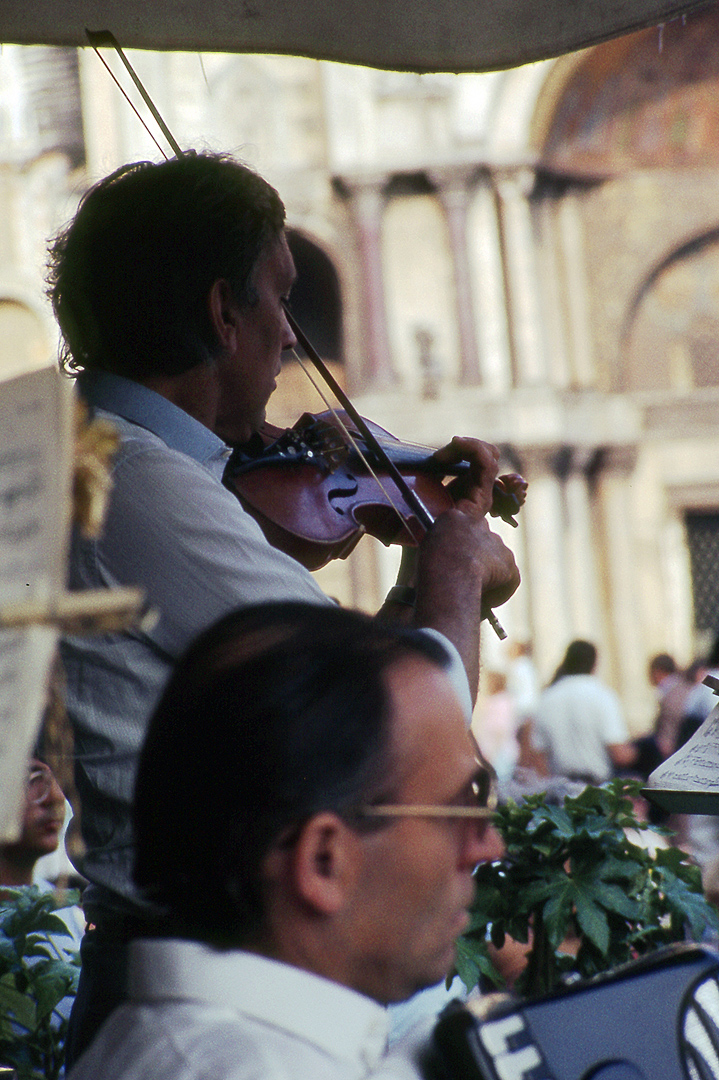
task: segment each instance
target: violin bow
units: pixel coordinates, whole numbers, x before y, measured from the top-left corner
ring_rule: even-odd
[[[427,530],[434,524],[434,517],[424,504],[417,492],[413,490],[353,404],[327,367],[290,312],[287,304],[283,302],[285,313],[291,328],[308,357],[352,420],[370,448],[392,478],[407,504],[411,508],[421,525]],[[507,638],[507,634],[491,608],[487,610],[485,617],[501,641]],[[356,448],[364,461],[364,456],[358,446]],[[400,511],[393,505],[396,513],[401,517]]]
[[[392,479],[407,504],[425,530],[429,530],[435,519],[418,494],[413,490],[330,371],[291,313],[287,304],[283,300],[283,306],[287,320],[299,343],[323,380],[347,413],[371,450]],[[124,89],[99,51],[103,47],[110,47],[116,52],[153,117],[177,157],[182,157],[186,153],[175,139],[111,30],[91,31],[86,28],[85,32],[90,44],[159,150],[167,160],[167,155],[154,136]],[[485,617],[501,641],[506,638],[507,634],[492,610],[488,609]],[[355,448],[368,469],[373,472],[360,448],[355,443]],[[404,520],[400,511],[388,495],[389,500],[400,519]]]
[[[182,157],[185,153],[175,139],[149,94],[125,54],[119,43],[111,31],[107,30],[99,31],[91,31],[85,27],[85,33],[90,44],[103,64],[125,99],[163,156],[167,160],[167,155],[160,145],[143,118],[99,50],[103,47],[112,48],[120,59],[150,112],[177,157]]]

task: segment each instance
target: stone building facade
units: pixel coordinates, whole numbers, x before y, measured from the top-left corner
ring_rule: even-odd
[[[635,730],[647,725],[653,709],[645,672],[649,655],[667,650],[686,663],[712,642],[719,618],[719,21],[715,10],[562,58],[505,72],[458,76],[391,73],[290,57],[132,53],[131,60],[181,146],[229,151],[262,171],[284,197],[300,279],[293,302],[295,314],[367,416],[404,440],[438,446],[459,432],[499,443],[506,466],[526,474],[531,491],[517,530],[502,527],[520,562],[524,585],[500,614],[511,639],[532,639],[541,677],[548,678],[571,637],[589,637],[599,645],[603,676],[617,688]],[[121,162],[160,153],[93,53],[4,47],[0,62],[0,355],[2,364],[39,362],[54,350],[54,328],[41,294],[45,238],[70,215],[81,190]],[[350,558],[320,571],[328,590],[346,603],[374,609],[393,578],[398,553],[365,538]],[[289,362],[269,411],[274,423],[291,424],[301,411],[326,407]],[[485,666],[505,664],[505,646],[484,633]]]

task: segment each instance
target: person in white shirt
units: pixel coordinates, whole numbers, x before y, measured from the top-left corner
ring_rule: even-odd
[[[274,603],[231,613],[204,634],[181,660],[152,718],[139,766],[135,797],[136,883],[146,900],[163,913],[168,936],[136,940],[131,946],[130,1000],[115,1011],[71,1071],[72,1080],[301,1080],[338,1080],[413,1075],[399,1051],[387,1057],[388,1006],[442,980],[452,966],[456,939],[467,924],[475,866],[502,850],[490,823],[491,776],[467,730],[465,708],[448,671],[448,653],[438,639],[342,610],[301,603]]]
[[[633,765],[636,752],[631,744],[617,695],[594,674],[597,661],[597,648],[588,641],[576,640],[570,643],[550,685],[540,695],[532,731],[532,745],[541,763],[539,771],[549,775],[560,776],[586,784],[600,784],[611,778],[615,771]]]

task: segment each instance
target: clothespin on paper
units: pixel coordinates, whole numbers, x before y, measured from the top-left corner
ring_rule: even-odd
[[[156,612],[146,606],[144,591],[138,588],[114,588],[110,589],[95,589],[63,593],[48,601],[31,599],[7,603],[0,606],[0,629],[16,629],[39,625],[53,627],[64,633],[85,635],[114,633],[133,628],[150,629],[156,621]]]

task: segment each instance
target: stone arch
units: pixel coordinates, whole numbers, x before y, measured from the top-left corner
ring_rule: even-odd
[[[554,384],[618,391],[643,388],[667,391],[716,384],[708,350],[715,339],[714,316],[708,313],[709,286],[701,289],[695,275],[700,262],[713,281],[713,245],[706,239],[715,227],[719,141],[719,8],[715,7],[659,28],[650,28],[556,61],[548,68],[535,106],[530,137],[540,178],[531,200],[541,272],[544,326],[549,342]],[[692,288],[691,319],[681,321],[670,297],[680,289]],[[652,369],[640,353],[655,348],[672,353]],[[681,348],[676,335],[683,324],[687,340]]]
[[[287,233],[288,243],[294,259],[297,272],[297,279],[292,291],[291,303],[292,311],[311,342],[325,360],[342,363],[344,358],[342,318],[342,304],[339,277],[332,261],[318,245],[298,229],[288,228]]]
[[[288,227],[287,236],[298,274],[290,299],[292,314],[339,384],[346,389],[344,362],[342,303],[339,277],[332,261],[322,248],[301,231]],[[315,387],[292,355],[286,353],[276,393],[271,398],[269,410],[271,421],[282,426],[292,426],[302,412],[322,412],[327,408]],[[317,380],[324,393],[328,392],[319,376]],[[297,355],[304,356],[303,351],[298,346]],[[338,404],[329,395],[333,407]],[[314,377],[314,371],[309,364],[309,372]]]
[[[625,359],[623,389],[683,392],[710,386],[719,386],[719,225],[709,231],[686,242],[669,254],[647,274],[630,306],[622,339],[622,354]]]

